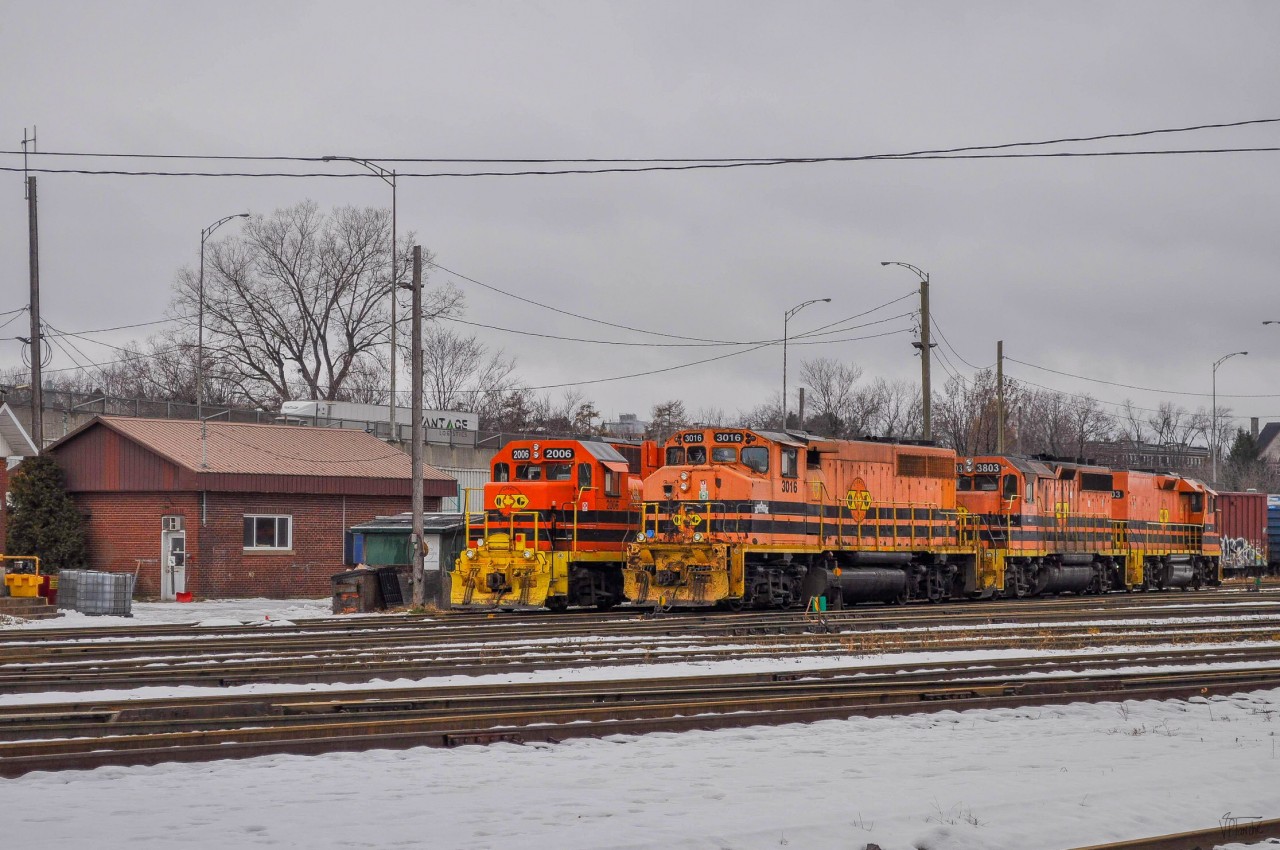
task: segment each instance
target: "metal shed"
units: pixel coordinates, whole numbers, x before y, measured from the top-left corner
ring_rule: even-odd
[[[369,566],[410,566],[410,537],[412,529],[412,512],[406,512],[392,516],[383,516],[351,527],[348,532],[346,550],[348,564],[365,564]],[[465,515],[461,513],[424,513],[424,537],[427,547],[425,571],[438,571],[442,562],[446,571],[452,571],[457,558],[466,545],[466,526]]]

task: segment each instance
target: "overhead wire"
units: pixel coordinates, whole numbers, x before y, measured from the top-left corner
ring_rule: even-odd
[[[1185,396],[1207,398],[1212,397],[1215,393],[1190,392],[1166,389],[1147,387],[1085,376],[1053,369],[1024,361],[1006,355],[1004,360],[1059,375],[1093,383],[1098,383],[1121,388],[1167,395]],[[1216,393],[1217,398],[1233,398],[1237,399],[1252,398],[1280,398],[1280,394],[1232,394]]]
[[[504,171],[470,171],[396,172],[397,179],[408,179],[551,176],[653,173],[853,162],[887,162],[953,160],[991,160],[1199,155],[1280,152],[1280,147],[1272,146],[1143,150],[1042,152],[977,154],[876,154],[861,156],[798,158],[794,159],[704,163],[684,165],[654,165],[634,167],[555,169]],[[332,179],[381,177],[376,173],[181,171],[176,171],[0,166],[0,172],[39,174],[69,174],[91,176],[254,178],[328,178]]]
[[[1262,118],[1174,127],[1055,138],[1051,139],[924,149],[893,154],[841,156],[702,157],[620,157],[598,158],[496,158],[339,156],[154,154],[115,152],[75,152],[69,151],[33,152],[12,150],[0,151],[0,155],[41,157],[114,158],[176,160],[233,161],[277,161],[310,163],[355,162],[433,164],[577,164],[652,163],[683,165],[762,165],[862,160],[869,158],[906,158],[1057,145],[1125,139],[1280,123],[1280,118]],[[370,176],[362,172],[353,176]]]

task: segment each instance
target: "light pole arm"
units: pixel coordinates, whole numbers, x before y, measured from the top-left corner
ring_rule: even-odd
[[[819,298],[805,301],[787,310],[784,314],[783,359],[782,415],[782,422],[781,427],[785,431],[787,427],[788,402],[787,393],[787,359],[788,325],[790,319],[803,308],[815,303],[829,303],[832,298]]]

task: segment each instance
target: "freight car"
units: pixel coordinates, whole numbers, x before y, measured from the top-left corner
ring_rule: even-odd
[[[1267,532],[1269,553],[1268,564],[1268,570],[1271,575],[1280,575],[1280,495],[1270,493],[1267,497]]]
[[[1225,492],[1218,495],[1218,527],[1221,534],[1222,556],[1221,562],[1224,574],[1232,576],[1257,576],[1264,572],[1268,564],[1268,495],[1257,492]]]
[[[484,488],[484,511],[478,523],[467,522],[467,547],[457,560],[452,579],[451,600],[453,608],[562,609],[575,605],[608,609],[622,600],[622,551],[628,535],[638,525],[641,479],[656,467],[657,444],[554,439],[510,442],[491,460],[491,480]]]
[[[1213,493],[1198,482],[1170,475],[1124,472],[1083,464],[1005,457],[958,458],[953,451],[925,444],[817,439],[803,434],[735,429],[696,429],[679,432],[665,443],[664,466],[644,481],[643,525],[627,549],[624,594],[638,605],[786,607],[818,600],[840,606],[865,601],[941,600],[1201,586],[1218,582],[1218,543],[1213,521]]]

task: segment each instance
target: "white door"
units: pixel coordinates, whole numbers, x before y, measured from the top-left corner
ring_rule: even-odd
[[[161,586],[161,599],[173,601],[179,592],[185,592],[185,566],[186,562],[185,531],[176,531],[162,533]]]

